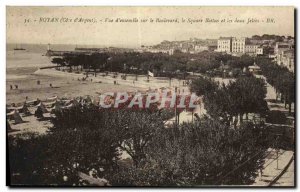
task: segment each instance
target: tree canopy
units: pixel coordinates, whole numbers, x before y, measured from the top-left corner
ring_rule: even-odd
[[[289,105],[289,111],[291,114],[291,103],[295,102],[295,75],[286,68],[287,67],[280,66],[274,63],[269,59],[265,58],[260,58],[257,62],[257,63],[260,67],[262,71],[262,73],[266,78],[268,83],[269,83],[275,88],[276,92],[281,93],[282,97],[281,97],[283,101]]]
[[[219,84],[213,81],[203,77],[199,78],[191,82],[190,89],[200,96],[203,95],[204,97],[204,104],[205,108],[210,115],[214,118],[222,118],[225,122],[230,123],[233,119],[233,117],[239,116],[241,121],[244,114],[252,113],[265,114],[268,109],[266,101],[264,100],[266,95],[266,89],[264,81],[262,79],[258,79],[253,76],[241,76],[234,81],[230,81],[228,85],[223,84],[219,85]]]

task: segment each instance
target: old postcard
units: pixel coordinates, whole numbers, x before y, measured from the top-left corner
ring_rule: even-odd
[[[104,7],[68,7],[6,6],[6,118],[7,140],[7,186],[35,186],[80,186],[115,187],[119,186],[156,187],[295,187],[295,51],[295,7]]]

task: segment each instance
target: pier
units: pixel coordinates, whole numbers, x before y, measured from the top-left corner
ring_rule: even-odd
[[[47,48],[47,52],[46,52],[45,56],[50,56],[48,57],[55,56],[62,56],[66,54],[76,55],[79,54],[91,54],[91,53],[99,51],[99,49],[93,49],[95,50],[87,49],[81,49],[75,48],[75,50],[73,51],[61,51],[51,50],[50,43],[49,43]]]
[[[53,56],[62,56],[66,54],[70,54],[74,55],[79,54],[90,54],[93,52],[89,51],[75,51],[77,50],[73,51],[59,51],[47,50],[46,54],[45,55],[50,57]]]

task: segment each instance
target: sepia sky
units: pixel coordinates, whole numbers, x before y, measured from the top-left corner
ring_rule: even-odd
[[[261,35],[264,34],[289,35],[294,36],[294,7],[10,7],[8,6],[6,10],[7,20],[6,27],[7,43],[31,43],[72,44],[94,44],[106,46],[127,46],[132,47],[136,46],[156,44],[164,40],[185,40],[191,38],[217,38],[221,36],[226,36],[249,37],[255,34]],[[120,18],[126,18],[130,19],[135,18],[141,19],[145,18],[149,19],[164,18],[172,19],[176,18],[195,19],[204,19],[208,18],[213,19],[243,19],[247,22],[249,18],[264,20],[265,22],[247,24],[239,23],[196,23],[192,24],[188,23],[152,23],[148,22],[144,23],[108,23],[102,22],[92,23],[44,23],[46,22],[39,23],[40,18],[55,17],[60,18],[64,17],[73,19],[78,18],[88,18],[100,20],[105,20],[105,18],[115,19]],[[274,18],[275,23],[266,23],[267,18]],[[25,19],[29,19],[32,22],[24,23]]]

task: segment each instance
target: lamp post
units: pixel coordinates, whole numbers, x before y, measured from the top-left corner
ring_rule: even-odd
[[[177,87],[175,87],[175,121],[176,129],[178,124],[177,115]]]
[[[278,155],[279,151],[279,137],[283,135],[281,134],[276,134],[275,146],[276,152],[276,161],[277,159],[276,164],[276,169],[279,170],[279,164],[278,160],[279,158],[279,153]]]
[[[126,63],[124,63],[124,75],[126,78],[126,67],[127,69]]]
[[[136,77],[135,79],[137,82],[138,78],[138,70],[136,68],[135,73],[136,71]]]
[[[110,69],[112,73],[112,62],[110,62]],[[106,60],[110,61],[111,59],[111,57],[110,57]]]

